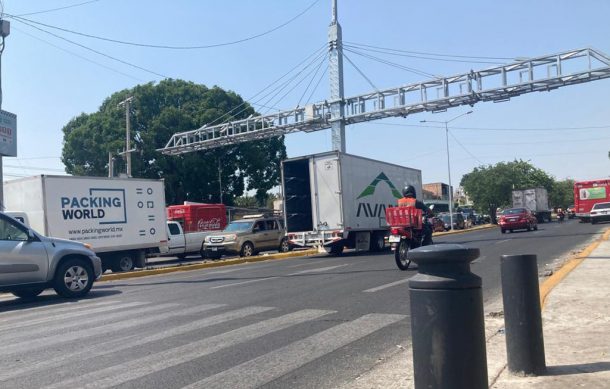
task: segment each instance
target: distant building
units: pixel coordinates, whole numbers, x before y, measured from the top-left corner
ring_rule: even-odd
[[[465,191],[463,187],[459,186],[461,187],[458,187],[454,195],[454,202],[458,203],[460,205],[468,205],[472,204],[472,202],[468,195]]]
[[[423,184],[423,201],[430,200],[440,200],[449,201],[449,185],[440,182],[438,183],[433,183]]]

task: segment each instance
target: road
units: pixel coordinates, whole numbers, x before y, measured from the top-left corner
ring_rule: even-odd
[[[11,299],[0,302],[0,364],[0,387],[21,388],[108,388],[287,388],[334,387],[350,381],[402,347],[410,345],[408,280],[416,271],[401,272],[397,269],[389,252],[376,255],[347,254],[340,257],[315,257],[257,263],[96,284],[89,298],[74,302],[61,300],[49,292],[30,304]],[[500,295],[499,258],[500,254],[537,253],[541,270],[563,255],[597,237],[606,226],[572,222],[542,224],[539,231],[503,235],[496,229],[445,236],[437,239],[437,243],[454,242],[481,249],[481,256],[472,266],[473,271],[483,277],[485,304],[496,303]]]

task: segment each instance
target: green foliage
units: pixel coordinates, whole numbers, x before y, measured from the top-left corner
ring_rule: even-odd
[[[554,184],[552,189],[549,193],[549,200],[550,206],[554,208],[557,207],[566,208],[569,206],[574,204],[574,180],[567,179],[562,181],[556,181]]]
[[[495,165],[483,166],[475,168],[471,173],[464,175],[461,181],[461,185],[472,200],[476,208],[484,210],[490,214],[495,221],[496,208],[511,205],[512,189],[523,189],[539,187],[544,187],[550,192],[554,186],[554,179],[541,169],[535,167],[528,162],[520,160],[511,162],[500,162]]]
[[[190,82],[169,79],[156,84],[149,83],[115,93],[104,101],[98,111],[91,114],[83,114],[73,119],[63,128],[64,140],[62,159],[68,173],[76,175],[108,176],[108,153],[125,150],[125,109],[117,105],[130,95],[134,97],[131,106],[131,123],[132,145],[138,150],[132,154],[132,173],[134,177],[164,179],[166,188],[166,203],[177,204],[186,200],[193,201],[220,202],[220,182],[221,180],[224,204],[232,205],[235,198],[242,195],[245,190],[255,190],[257,199],[264,203],[267,191],[278,184],[280,162],[286,155],[283,137],[273,138],[176,156],[166,156],[155,150],[163,147],[174,133],[196,129],[221,117],[223,121],[245,118],[255,114],[254,110],[235,93],[225,91],[218,87],[209,88]],[[125,172],[125,166],[123,158],[117,157],[114,171]]]

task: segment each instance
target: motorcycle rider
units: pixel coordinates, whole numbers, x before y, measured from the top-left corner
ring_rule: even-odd
[[[402,191],[403,197],[397,200],[398,206],[414,207],[421,210],[424,215],[432,216],[432,211],[424,203],[416,199],[416,192],[415,187],[411,185],[406,185]],[[429,223],[424,220],[422,231],[424,238],[422,244],[423,246],[432,244],[432,229]]]

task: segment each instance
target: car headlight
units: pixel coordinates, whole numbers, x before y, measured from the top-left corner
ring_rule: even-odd
[[[210,236],[206,236],[204,239],[205,244],[206,243],[210,243],[211,239],[210,241],[211,237]]]
[[[83,243],[84,246],[88,249],[92,250],[92,245],[88,243]]]
[[[237,239],[237,235],[233,234],[231,234],[226,236],[225,237],[225,241],[235,241]]]

